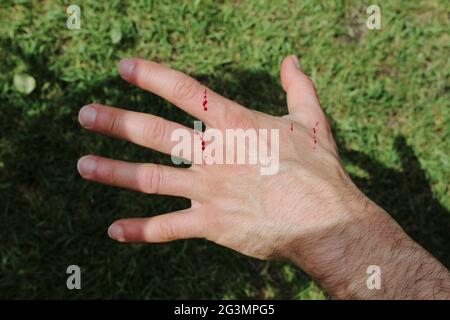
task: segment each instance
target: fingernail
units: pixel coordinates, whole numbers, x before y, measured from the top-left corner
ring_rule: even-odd
[[[120,225],[116,224],[112,224],[108,229],[108,234],[110,238],[115,240],[122,241],[123,239],[123,229]]]
[[[92,174],[95,170],[97,165],[95,160],[92,157],[86,156],[79,159],[77,164],[77,168],[79,172],[82,176],[84,176]]]
[[[95,108],[88,105],[81,108],[79,114],[79,121],[83,127],[84,127],[88,128],[93,126],[96,118],[97,112]]]
[[[300,69],[300,65],[299,60],[297,57],[298,56],[292,55],[292,58],[293,62],[297,67],[298,68]]]
[[[130,78],[136,63],[133,59],[124,59],[120,61],[118,69],[122,77],[126,78]]]

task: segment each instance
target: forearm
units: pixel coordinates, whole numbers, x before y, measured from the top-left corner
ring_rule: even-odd
[[[320,237],[308,239],[303,239],[303,244],[293,249],[292,261],[301,267],[313,277],[333,298],[342,299],[450,299],[450,274],[444,266],[419,245],[410,238],[393,219],[371,201],[367,200],[365,204],[359,208],[365,212],[355,213],[353,221],[336,226],[322,233]],[[370,276],[367,272],[369,266],[379,267],[381,284],[379,289],[369,287],[366,282]]]

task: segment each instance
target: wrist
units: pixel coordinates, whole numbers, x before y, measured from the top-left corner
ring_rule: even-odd
[[[388,228],[392,222],[385,215],[382,210],[361,193],[357,191],[350,194],[340,206],[329,209],[327,216],[338,217],[334,219],[327,219],[319,229],[298,236],[288,249],[288,259],[309,274],[324,289],[332,296],[338,298],[344,298],[352,295],[354,283],[351,279],[358,275],[361,279],[367,275],[363,265],[372,265],[376,263],[370,259],[366,259],[362,256],[373,251],[381,243],[373,244],[374,240],[380,238],[380,230]],[[361,282],[365,287],[365,282]]]
[[[326,291],[334,298],[341,299],[409,299],[450,298],[450,273],[436,260],[427,252],[411,239],[393,219],[382,209],[366,197],[361,196],[359,201],[354,201],[351,208],[347,212],[345,221],[308,237],[308,239],[300,239],[291,248],[290,260],[308,273]],[[380,284],[378,288],[370,287],[368,280],[371,275],[370,269],[374,267],[380,272],[379,276]]]

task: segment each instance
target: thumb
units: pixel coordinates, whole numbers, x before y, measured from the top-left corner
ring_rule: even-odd
[[[308,76],[304,74],[301,68],[297,57],[293,55],[284,58],[281,67],[281,74],[280,74],[282,86],[287,95],[287,102],[289,113],[292,117],[298,120],[305,120],[309,123],[324,119],[324,114],[320,106],[320,104],[313,81]]]

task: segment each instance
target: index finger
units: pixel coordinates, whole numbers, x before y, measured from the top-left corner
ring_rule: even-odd
[[[156,94],[177,106],[193,116],[203,121],[210,127],[220,127],[221,120],[226,118],[225,113],[230,109],[244,108],[234,102],[227,99],[216,93],[188,75],[157,63],[140,59],[134,58],[122,60],[119,65],[119,72],[123,79],[140,87]],[[205,94],[206,96],[206,110],[204,107]]]

